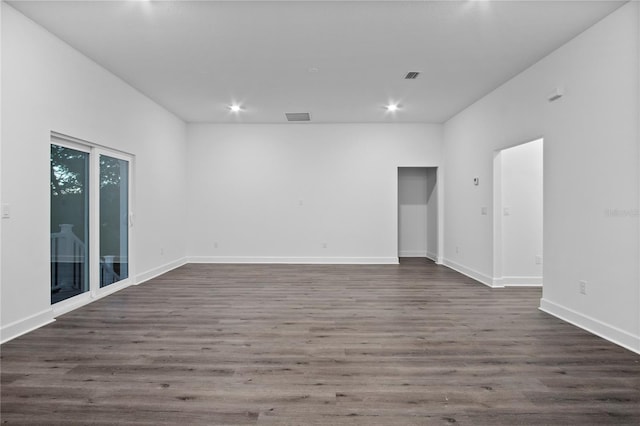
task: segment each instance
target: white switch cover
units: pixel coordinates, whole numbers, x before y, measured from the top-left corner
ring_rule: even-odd
[[[510,216],[510,208],[506,207],[503,210],[504,217],[505,216]]]

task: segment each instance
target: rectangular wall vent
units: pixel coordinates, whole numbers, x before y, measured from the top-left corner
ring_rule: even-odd
[[[419,76],[420,72],[408,72],[405,76],[404,78],[407,79],[415,79]]]
[[[310,121],[310,114],[308,113],[285,113],[287,120],[287,121],[291,122]]]

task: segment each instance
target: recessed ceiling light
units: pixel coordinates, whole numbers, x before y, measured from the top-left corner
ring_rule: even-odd
[[[400,107],[396,104],[390,104],[386,106],[387,111],[390,112],[394,112],[398,110],[399,108]]]
[[[233,112],[239,112],[241,111],[241,107],[239,105],[233,104],[235,105],[232,105],[228,108]]]

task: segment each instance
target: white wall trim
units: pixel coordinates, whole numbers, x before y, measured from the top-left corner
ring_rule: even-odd
[[[47,309],[24,319],[19,320],[4,326],[0,329],[0,343],[5,343],[13,339],[30,332],[55,321],[52,309]]]
[[[106,297],[133,285],[132,281],[118,285],[115,283],[113,288],[105,287],[105,291],[98,294],[92,295],[88,292],[82,294],[86,297],[81,297],[76,300],[69,299],[67,304],[63,302],[58,306],[54,305],[47,309],[39,313],[7,325],[0,328],[0,343],[4,343],[25,334],[51,323],[55,321],[55,317],[62,315],[66,313],[87,305],[104,297]],[[159,267],[137,276],[136,285],[160,275],[185,264],[186,264],[186,257]]]
[[[543,283],[543,277],[539,276],[507,276],[500,278],[493,278],[493,287],[542,287]]]
[[[490,287],[494,287],[492,278],[484,274],[455,262],[448,259],[444,259],[443,265],[444,265],[450,268],[477,281]]]
[[[502,278],[493,278],[492,281],[492,286],[490,287],[497,288],[503,288],[505,287],[504,282]]]
[[[244,257],[224,256],[192,256],[188,258],[189,263],[242,263],[265,264],[399,264],[398,257],[274,257],[252,257],[248,256]]]
[[[137,275],[136,277],[135,286],[159,276],[163,274],[186,264],[188,258],[184,257],[165,264],[158,267]]]
[[[427,250],[426,256],[424,256],[431,260],[432,260],[436,263],[439,263],[439,261],[438,257],[436,253],[428,252]]]
[[[53,305],[51,309],[53,317],[57,317],[87,305],[133,285],[133,282],[129,279],[125,279],[125,280],[111,284],[109,286],[98,289],[98,291],[94,293],[89,291],[59,302]]]
[[[493,225],[493,287],[504,287],[501,280],[495,276],[502,276],[503,253],[502,252],[503,238],[502,211],[503,213],[502,200],[502,150],[495,150],[493,153],[493,191],[492,195],[493,211],[492,217]]]
[[[403,250],[399,251],[399,257],[428,257],[428,254],[426,250]]]
[[[640,354],[640,336],[636,336],[625,331],[573,310],[542,298],[540,302],[540,310],[587,331],[609,341],[636,353]]]
[[[128,279],[118,282],[113,283],[105,287],[101,288],[93,295],[93,299],[99,299],[108,296],[135,284],[134,283],[130,276]]]
[[[92,294],[91,291],[87,291],[82,293],[51,305],[51,311],[54,318],[65,314],[86,305],[99,298],[96,294]]]

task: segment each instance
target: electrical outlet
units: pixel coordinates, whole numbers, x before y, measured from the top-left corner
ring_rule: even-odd
[[[164,255],[164,248],[160,248],[160,255]]]
[[[487,207],[481,207],[481,215],[487,215]]]
[[[1,207],[2,213],[2,218],[5,219],[9,219],[11,216],[11,209],[9,204],[2,204],[2,209]]]
[[[213,246],[215,247],[213,248],[218,248],[218,242],[214,242]]]
[[[456,245],[455,250],[456,254],[459,254],[459,247],[457,246]]]
[[[542,264],[543,260],[542,261],[542,256],[538,256],[540,255],[536,256],[535,257],[535,264],[540,265]]]
[[[326,249],[328,245],[327,244],[325,241],[323,244],[322,242],[322,248],[325,249]]]
[[[582,280],[580,281],[579,282],[579,290],[580,294],[585,295],[587,294],[587,281]]]

